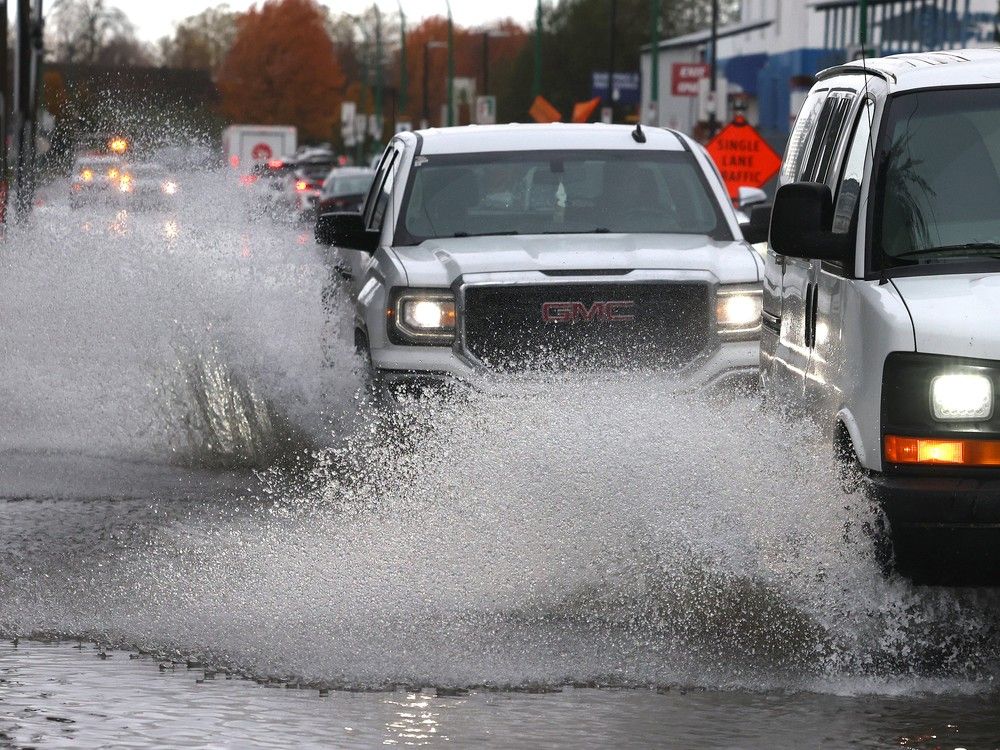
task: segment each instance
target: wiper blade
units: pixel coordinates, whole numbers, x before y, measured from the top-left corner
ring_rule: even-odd
[[[474,237],[497,236],[509,236],[518,235],[519,231],[511,230],[513,231],[491,232],[473,233],[461,231],[453,234],[453,237],[458,238]]]
[[[1000,243],[996,242],[973,242],[967,243],[923,248],[912,250],[893,257],[901,259],[914,258],[927,255],[968,252],[978,255],[978,251],[1000,251]]]
[[[588,230],[553,230],[542,232],[542,234],[550,235],[555,234],[598,234],[611,233],[610,229],[603,227],[598,227]]]

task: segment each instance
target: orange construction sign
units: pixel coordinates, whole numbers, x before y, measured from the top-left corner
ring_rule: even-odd
[[[707,148],[722,176],[731,198],[736,199],[739,186],[762,187],[780,170],[781,158],[745,119],[738,117],[725,127],[707,144]]]
[[[592,99],[584,102],[579,102],[574,105],[571,121],[574,123],[586,123],[593,114],[599,105],[601,101],[600,97],[596,97]]]

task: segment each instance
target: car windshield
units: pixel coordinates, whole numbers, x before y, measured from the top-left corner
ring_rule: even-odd
[[[1000,258],[1000,88],[935,89],[900,95],[891,104],[881,155],[879,192],[884,198],[876,206],[874,249],[884,268],[930,263],[967,261],[979,258]]]
[[[647,151],[639,152],[613,151],[538,151],[427,156],[417,160],[400,228],[403,241],[415,243],[431,238],[479,235],[612,232],[617,233],[679,233],[731,237],[720,208],[690,152]]]
[[[374,172],[356,175],[334,177],[328,180],[324,185],[323,192],[325,197],[334,197],[363,194],[367,193],[373,180]]]
[[[335,165],[331,163],[322,162],[324,163],[318,163],[300,164],[298,170],[301,177],[311,180],[324,180],[330,171]]]

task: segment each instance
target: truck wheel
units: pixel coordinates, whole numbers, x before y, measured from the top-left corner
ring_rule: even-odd
[[[848,431],[842,423],[837,426],[834,442],[834,454],[840,486],[845,494],[854,494],[860,491],[864,494],[866,512],[861,524],[861,533],[870,541],[874,561],[884,577],[888,577],[896,570],[894,545],[888,520],[880,502],[871,490],[871,484],[866,481],[864,468],[859,461]],[[845,529],[845,540],[850,538],[849,529]]]

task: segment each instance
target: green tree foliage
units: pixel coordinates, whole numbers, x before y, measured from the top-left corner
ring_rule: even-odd
[[[227,4],[222,4],[185,19],[178,24],[172,37],[164,37],[159,42],[160,56],[164,66],[187,69],[200,69],[214,71],[219,67],[230,49],[236,36],[237,22],[241,14],[231,10]]]
[[[542,94],[568,117],[574,103],[591,98],[591,76],[593,71],[607,71],[610,62],[611,32],[610,28],[612,0],[563,0],[557,4],[550,3],[543,8],[542,63]],[[641,47],[650,41],[652,3],[648,0],[616,0],[615,49],[615,68],[617,72],[638,71]],[[501,116],[524,120],[531,103],[534,62],[534,45],[527,45],[522,51],[505,81],[498,80],[499,108]],[[666,38],[707,28],[711,18],[711,0],[661,0],[660,36]],[[732,22],[738,15],[738,0],[720,0],[720,23]]]

